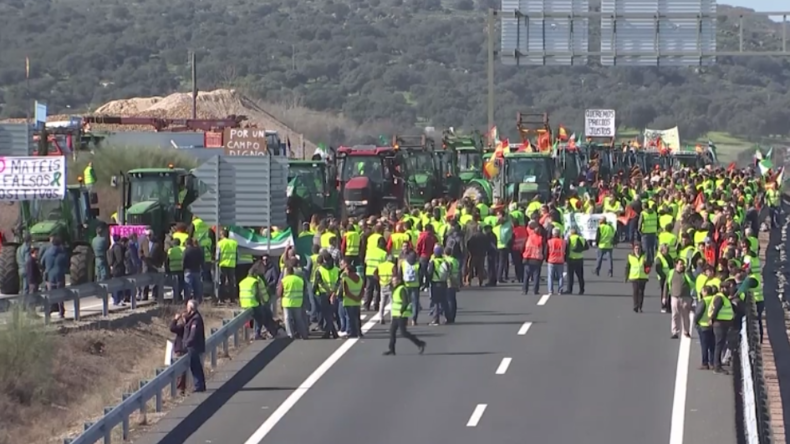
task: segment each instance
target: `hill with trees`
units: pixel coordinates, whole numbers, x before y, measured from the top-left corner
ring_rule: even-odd
[[[312,138],[333,143],[354,141],[364,135],[424,126],[486,129],[486,76],[485,9],[497,6],[496,0],[322,0],[284,1],[223,0],[217,1],[181,0],[4,0],[0,6],[0,117],[24,117],[31,99],[46,101],[52,113],[76,113],[90,110],[109,100],[145,96],[160,96],[189,89],[188,51],[197,51],[200,89],[233,88],[273,106],[270,110]],[[501,132],[512,136],[516,111],[550,111],[552,123],[581,128],[584,108],[616,108],[621,128],[664,128],[679,125],[683,137],[694,137],[715,130],[746,136],[783,135],[790,133],[790,66],[786,58],[753,58],[720,58],[718,66],[703,68],[497,67],[497,121]],[[781,49],[781,25],[757,16],[747,17],[745,37],[746,49]],[[737,9],[719,7],[719,48],[737,50]],[[31,60],[29,91],[25,76],[25,56]]]

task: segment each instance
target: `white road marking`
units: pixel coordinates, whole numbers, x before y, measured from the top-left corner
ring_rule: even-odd
[[[551,295],[549,294],[545,294],[543,295],[542,295],[537,304],[538,306],[542,306],[546,304],[549,299]]]
[[[478,404],[475,408],[469,420],[466,425],[468,427],[476,427],[483,415],[487,407],[487,404]]]
[[[497,376],[498,375],[504,375],[507,371],[512,361],[512,358],[508,357],[504,358],[503,358],[499,366],[496,371]]]
[[[368,315],[366,314],[362,314],[360,317],[361,320],[365,320],[366,319]]]
[[[529,330],[532,324],[532,322],[525,322],[521,327],[518,332],[518,335],[526,335],[526,334]]]
[[[359,338],[349,338],[313,372],[260,426],[244,444],[259,444],[271,431],[276,425],[294,406],[320,379],[334,365],[359,341]],[[379,314],[375,314],[361,329],[363,334],[366,333],[378,323],[379,319]],[[387,306],[384,313],[389,312],[391,306]]]
[[[680,341],[677,364],[671,419],[671,423],[669,444],[683,444],[685,425],[685,416],[690,355],[691,339],[681,335]],[[692,316],[692,326],[693,324],[693,314]]]

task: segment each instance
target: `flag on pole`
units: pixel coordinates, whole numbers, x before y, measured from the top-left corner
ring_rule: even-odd
[[[707,143],[708,147],[708,151],[711,155],[712,159],[714,163],[718,163],[717,152],[717,148],[713,142],[709,140],[708,141]]]

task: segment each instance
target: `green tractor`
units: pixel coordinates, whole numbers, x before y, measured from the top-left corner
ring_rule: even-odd
[[[19,271],[20,265],[17,261],[17,251],[21,244],[25,231],[31,235],[34,246],[41,251],[49,244],[50,236],[58,236],[70,253],[70,262],[69,273],[71,285],[78,285],[94,281],[95,257],[90,243],[96,234],[96,226],[102,222],[97,220],[98,210],[90,207],[98,203],[96,193],[91,193],[83,184],[67,186],[66,198],[62,200],[39,200],[19,202],[20,210],[20,218],[14,230],[15,237],[13,241],[4,243],[0,249],[0,292],[7,295],[18,294],[21,290]]]
[[[438,173],[438,162],[433,139],[428,139],[425,135],[417,136],[402,136],[394,135],[392,147],[398,152],[404,169],[406,186],[405,194],[408,205],[412,207],[421,206],[435,198],[441,197],[443,192],[442,181]]]
[[[205,187],[187,170],[170,166],[166,168],[141,168],[130,170],[125,174],[121,172],[121,207],[114,217],[116,224],[146,226],[151,229],[158,238],[167,240],[171,227],[179,222],[190,223],[192,219],[192,214],[189,209],[189,205],[205,190],[198,188]],[[118,177],[112,177],[112,184],[118,187]]]
[[[503,158],[494,158],[499,173],[492,179],[493,189],[493,198],[505,202],[516,202],[523,203],[530,202],[536,195],[540,195],[546,203],[553,194],[552,183],[558,171],[554,160],[549,154],[539,153],[516,152],[505,154]]]
[[[290,159],[289,164],[287,196],[288,196],[288,205],[287,209],[289,224],[294,232],[298,231],[300,223],[309,220],[314,214],[325,215],[330,214],[338,216],[340,212],[340,199],[336,184],[337,171],[335,166],[322,160],[300,160]]]
[[[451,165],[453,169],[452,175],[458,178],[454,180],[448,177],[446,181],[446,194],[452,198],[462,197],[475,199],[491,205],[492,191],[490,183],[483,175],[484,155],[484,142],[478,131],[468,136],[460,136],[451,131],[445,131],[442,140],[444,150],[440,152],[439,160],[442,165]]]

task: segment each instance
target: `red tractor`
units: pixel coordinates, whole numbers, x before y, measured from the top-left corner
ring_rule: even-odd
[[[396,209],[402,206],[404,194],[404,186],[403,169],[398,151],[392,147],[379,147],[372,145],[359,145],[350,147],[342,147],[337,148],[338,172],[338,180],[345,209],[345,214],[350,216],[361,217],[380,214],[383,209]]]

